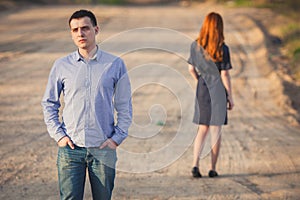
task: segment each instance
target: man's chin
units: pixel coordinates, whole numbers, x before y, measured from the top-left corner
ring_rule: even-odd
[[[87,49],[87,45],[85,44],[78,44],[77,47],[81,49]]]

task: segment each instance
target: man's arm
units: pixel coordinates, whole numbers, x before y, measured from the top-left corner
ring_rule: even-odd
[[[118,145],[128,136],[128,129],[131,124],[132,120],[132,112],[131,91],[131,87],[130,82],[125,65],[122,60],[119,60],[120,70],[120,77],[116,85],[114,99],[114,106],[117,113],[117,123],[115,127],[115,132],[111,139]]]
[[[57,142],[61,140],[62,138],[66,136],[65,131],[63,130],[61,122],[59,120],[59,109],[61,105],[59,100],[62,89],[62,83],[60,79],[58,74],[56,65],[54,63],[54,65],[50,73],[45,93],[43,98],[41,104],[43,108],[44,119],[49,135]]]

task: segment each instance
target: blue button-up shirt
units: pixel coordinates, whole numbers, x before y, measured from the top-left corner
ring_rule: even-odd
[[[122,59],[98,49],[94,58],[86,61],[81,57],[78,51],[74,52],[67,56],[59,59],[55,62],[50,73],[46,90],[42,102],[45,122],[49,133],[51,137],[58,141],[65,136],[69,136],[75,145],[83,147],[99,147],[106,139],[110,138],[119,144],[128,136],[128,129],[132,120],[132,112],[130,83],[126,68]],[[64,107],[61,121],[59,118],[60,96],[63,91]]]

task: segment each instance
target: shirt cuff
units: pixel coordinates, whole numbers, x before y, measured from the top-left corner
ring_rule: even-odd
[[[128,134],[129,133],[125,132],[117,126],[115,126],[115,132],[113,136],[110,138],[117,143],[119,146],[123,141],[128,135]]]
[[[58,130],[54,136],[55,137],[53,137],[56,142],[57,142],[62,138],[66,136],[65,132],[62,130]]]

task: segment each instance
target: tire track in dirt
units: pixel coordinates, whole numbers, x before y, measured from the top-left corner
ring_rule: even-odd
[[[251,64],[246,68],[251,69],[244,73],[251,77],[252,76],[257,77],[258,80],[254,79],[255,80],[249,80],[249,87],[255,88],[253,95],[254,99],[253,100],[255,109],[247,109],[247,104],[248,102],[244,100],[244,106],[246,109],[244,109],[244,114],[249,113],[253,114],[257,119],[252,124],[258,128],[262,130],[267,130],[274,129],[276,132],[283,133],[283,130],[287,128],[281,124],[285,119],[281,118],[277,119],[272,118],[272,115],[268,115],[270,111],[278,114],[280,111],[274,102],[269,100],[273,98],[270,94],[270,80],[268,80],[268,77],[262,77],[259,73],[256,66],[253,61],[249,60]],[[263,43],[264,39],[262,33],[255,33],[255,31],[261,31],[253,25],[252,27],[248,28],[253,31],[247,31],[248,38],[253,35],[262,37],[258,39],[258,43]],[[248,53],[253,60],[257,60],[256,52],[261,50],[259,49],[253,50],[249,48]],[[248,91],[252,89],[246,88],[245,90],[243,87],[243,92],[247,99],[251,98],[251,96],[249,97]],[[247,42],[246,44],[245,41],[239,41],[245,46],[247,46]],[[282,168],[290,168],[288,165]],[[261,59],[259,60],[263,62],[267,62]],[[267,101],[268,106],[267,107],[265,101]],[[268,66],[264,66],[265,68],[270,67]],[[242,20],[245,22],[247,19]],[[257,97],[261,95],[263,97]],[[260,112],[257,112],[259,108]]]
[[[288,125],[285,119],[281,116],[276,116],[282,112],[274,102],[274,97],[269,95],[272,88],[270,76],[263,75],[260,73],[273,70],[267,60],[267,52],[265,52],[264,37],[262,33],[254,23],[248,18],[242,15],[232,17],[233,21],[238,20],[242,21],[244,25],[250,23],[245,29],[239,27],[235,27],[231,24],[229,24],[231,30],[238,30],[238,32],[233,32],[233,34],[238,41],[246,53],[248,59],[240,63],[244,63],[246,67],[235,76],[234,84],[242,84],[244,87],[235,87],[239,90],[235,91],[241,98],[237,98],[237,107],[243,106],[243,109],[238,111],[242,112],[241,116],[252,115],[252,119],[250,123],[250,133],[254,131],[254,134],[247,134],[247,136],[253,138],[252,143],[253,144],[252,151],[258,148],[258,154],[253,158],[261,160],[263,159],[263,163],[255,163],[255,174],[259,173],[257,178],[250,177],[251,180],[243,178],[244,179],[235,179],[236,182],[245,186],[260,196],[266,196],[263,189],[261,189],[261,183],[256,183],[259,179],[260,174],[268,173],[265,176],[271,176],[271,174],[289,172],[294,173],[296,176],[292,178],[292,182],[297,183],[299,178],[296,165],[294,163],[294,158],[291,157],[285,147],[287,141],[283,141],[287,130],[288,129],[296,134],[298,129],[294,129]],[[259,139],[256,134],[262,135],[264,137]],[[298,196],[300,194],[296,192],[294,195]],[[276,139],[271,137],[277,135]],[[234,22],[235,25],[240,23]],[[244,101],[239,102],[242,98]],[[280,184],[284,185],[285,181]],[[255,77],[252,81],[251,77]],[[247,124],[247,120],[243,122]],[[243,55],[239,57],[242,59]],[[270,146],[272,150],[270,152]],[[249,47],[245,49],[244,47]]]
[[[242,80],[249,82],[246,89],[243,87],[237,87],[241,90],[237,91],[241,94],[238,98],[245,99],[239,104],[241,109],[237,116],[241,117],[236,121],[239,123],[244,123],[244,126],[239,126],[238,130],[242,133],[244,132],[248,133],[249,138],[245,139],[245,135],[238,137],[233,137],[226,140],[229,140],[228,145],[232,150],[229,150],[229,155],[235,155],[235,159],[232,159],[234,163],[232,168],[235,173],[231,176],[237,176],[231,179],[239,185],[235,184],[236,192],[240,190],[241,196],[248,199],[256,199],[262,196],[263,190],[259,188],[259,184],[255,184],[258,174],[263,172],[253,168],[255,160],[252,163],[253,156],[263,159],[263,165],[261,168],[267,167],[270,160],[277,160],[272,157],[271,158],[272,152],[268,155],[258,155],[264,151],[266,151],[261,144],[262,143],[260,138],[255,138],[256,134],[261,131],[264,134],[263,130],[267,130],[271,127],[277,129],[287,129],[281,125],[282,121],[279,123],[274,125],[273,118],[269,116],[269,110],[266,110],[265,105],[257,106],[262,102],[258,102],[255,98],[257,91],[262,92],[268,92],[268,88],[261,91],[261,88],[255,89],[250,89],[257,85],[247,80],[254,74],[248,74],[245,72],[242,74],[246,77]],[[240,57],[241,63],[253,63],[254,57],[253,52],[250,47],[250,51],[246,51],[250,59],[245,61],[245,56]],[[279,156],[286,156],[282,159],[288,161],[286,165],[279,167],[285,170],[289,170],[294,168],[286,155],[283,154]],[[227,194],[222,195],[218,194],[211,196],[218,198],[229,198]],[[266,170],[272,173],[273,166],[269,166]],[[252,45],[242,42],[239,47],[241,48],[246,45]],[[207,183],[203,182],[202,187],[205,192]],[[261,109],[265,110],[263,114],[254,111]],[[259,75],[254,70],[255,74],[254,78],[259,79]],[[263,77],[260,82],[269,81],[264,78]],[[250,168],[247,168],[244,163],[250,164]],[[253,155],[254,154],[248,151],[256,152],[254,151],[260,151]],[[269,138],[265,137],[261,140],[269,140]],[[247,176],[247,178],[243,177],[239,178],[241,172],[242,172],[241,176]],[[229,129],[229,133],[236,129]],[[246,149],[250,155],[249,154],[246,160],[247,154]],[[244,187],[247,191],[242,192]],[[253,91],[250,94],[246,91]],[[283,150],[279,148],[278,151],[280,152]],[[239,133],[237,130],[233,133]],[[229,168],[226,165],[224,169]],[[249,118],[245,117],[240,116],[249,116]],[[252,68],[251,64],[248,68]],[[237,152],[241,150],[241,154]],[[253,104],[250,104],[252,99]],[[272,112],[277,114],[277,112]],[[267,174],[266,176],[271,176]],[[240,195],[235,195],[236,197]]]

